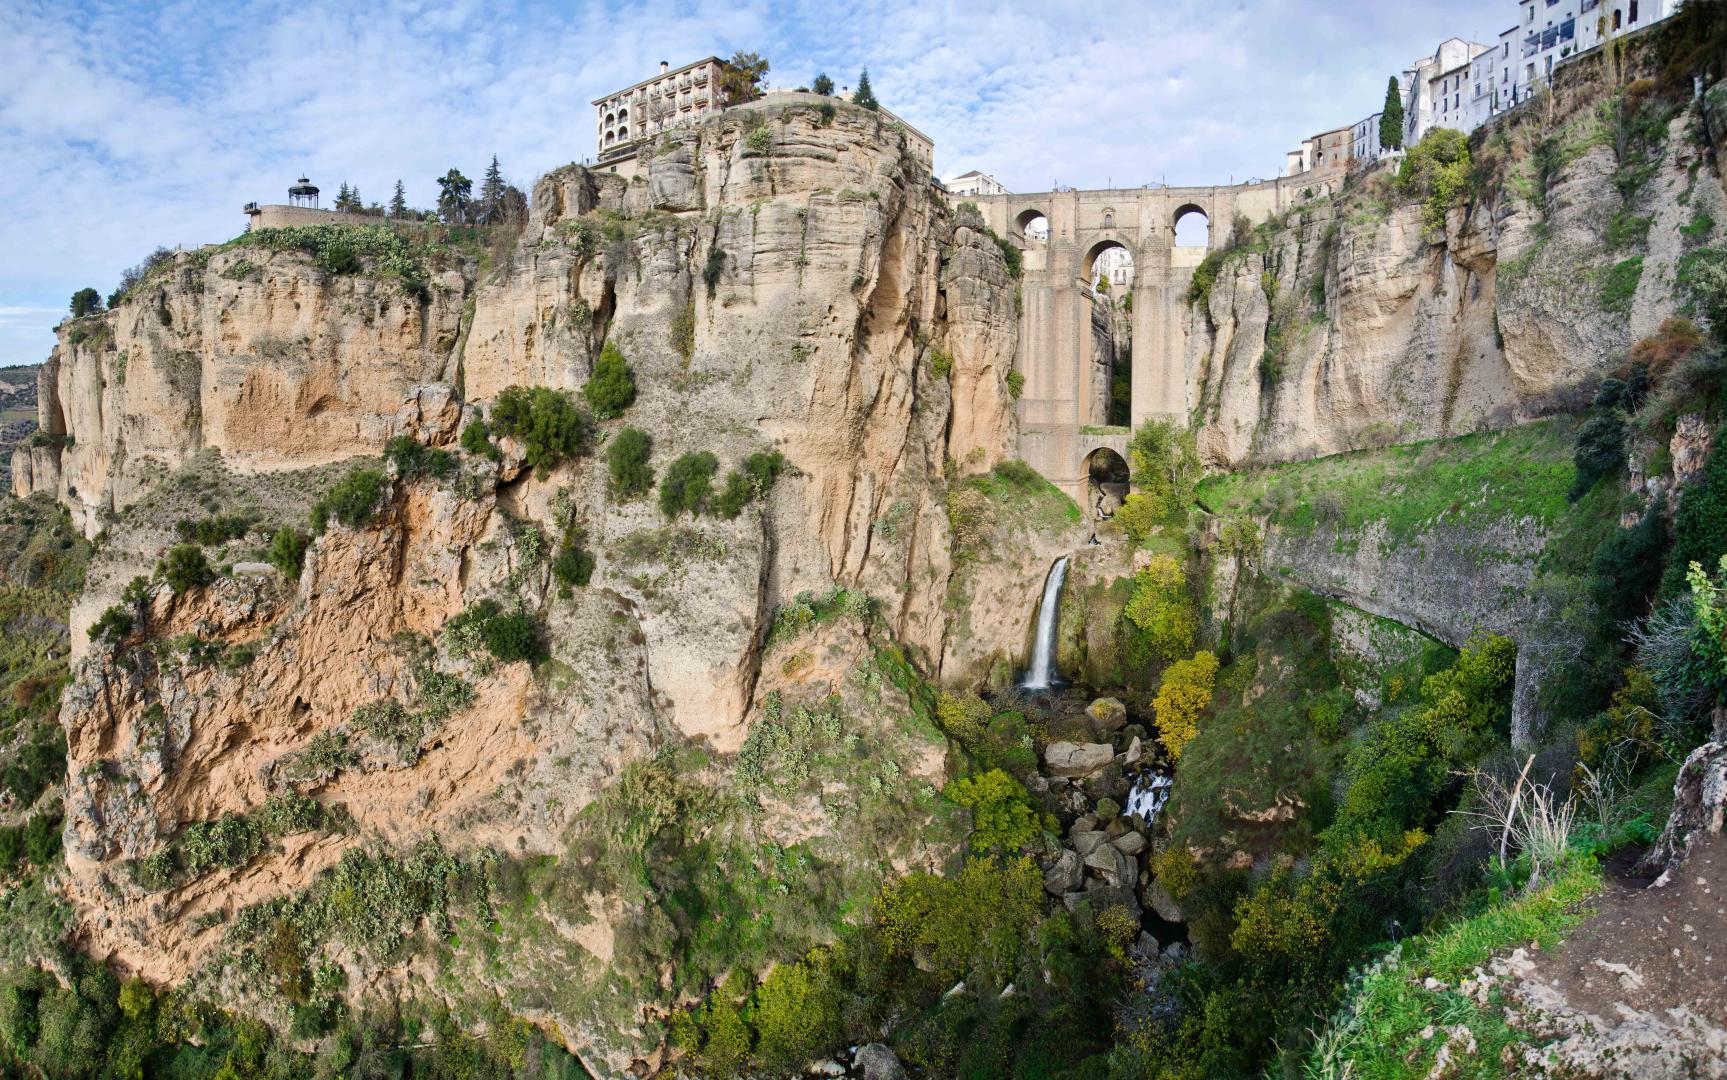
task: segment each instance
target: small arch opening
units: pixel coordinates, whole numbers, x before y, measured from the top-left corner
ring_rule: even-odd
[[[1187,204],[1177,210],[1172,223],[1175,237],[1174,247],[1209,247],[1210,235],[1210,225],[1208,216],[1202,208],[1194,204]]]
[[[1134,275],[1134,263],[1131,251],[1118,241],[1108,240],[1096,244],[1088,254],[1086,262],[1086,276],[1094,292],[1105,293],[1116,293],[1131,289]]]
[[[1047,216],[1037,209],[1028,209],[1019,214],[1015,222],[1016,229],[1025,239],[1041,243],[1047,243],[1050,233],[1050,225]]]
[[[1087,502],[1096,520],[1108,520],[1116,515],[1129,491],[1130,478],[1128,465],[1119,453],[1108,447],[1099,447],[1088,454],[1083,463],[1087,484]]]

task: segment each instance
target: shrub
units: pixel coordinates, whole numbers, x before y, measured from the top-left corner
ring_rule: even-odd
[[[1172,555],[1158,554],[1135,577],[1133,591],[1124,609],[1125,616],[1146,635],[1151,648],[1164,659],[1172,660],[1191,651],[1198,629],[1198,619],[1186,587],[1185,575],[1181,565]]]
[[[492,409],[491,428],[500,435],[518,440],[525,446],[525,460],[543,478],[563,460],[580,455],[586,444],[590,422],[567,394],[545,387],[510,387],[500,394]]]
[[[483,418],[477,415],[462,431],[460,442],[462,449],[473,455],[494,461],[501,459],[501,452],[491,440],[490,428]]]
[[[1643,271],[1643,258],[1636,255],[1597,272],[1597,302],[1604,311],[1620,314],[1629,314]]]
[[[1197,733],[1199,717],[1210,703],[1219,666],[1217,658],[1210,651],[1199,651],[1191,659],[1174,662],[1164,672],[1161,685],[1153,703],[1161,742],[1173,760],[1179,760],[1183,749]]]
[[[618,417],[635,401],[636,385],[633,371],[614,342],[608,340],[603,347],[592,374],[582,389],[583,396],[597,418],[604,420]]]
[[[522,610],[504,612],[496,602],[488,599],[477,602],[447,622],[443,631],[458,642],[467,637],[466,631],[495,658],[504,663],[520,661],[536,662],[544,658],[545,650],[538,623],[530,613]]]
[[[1008,372],[1006,379],[1006,385],[1011,398],[1016,401],[1022,396],[1026,379],[1022,372],[1015,370]]]
[[[573,595],[573,588],[587,585],[591,579],[596,563],[594,555],[582,546],[580,534],[572,530],[565,538],[552,564],[552,574],[561,586],[561,595],[567,598]]]
[[[973,810],[972,848],[981,851],[1000,849],[1010,851],[1023,849],[1038,839],[1043,830],[1040,815],[1029,793],[1021,782],[1000,769],[992,769],[986,772],[957,780],[947,788],[946,793],[953,803]]]
[[[726,253],[716,245],[709,251],[703,271],[703,279],[706,286],[708,298],[712,299],[715,295],[717,286],[723,275],[726,263]]]
[[[756,991],[751,1021],[758,1035],[757,1057],[772,1069],[796,1069],[839,1039],[842,1034],[839,998],[833,987],[805,962],[777,965]]]
[[[175,525],[176,534],[182,542],[213,546],[244,537],[251,529],[252,519],[241,515],[216,515],[199,520],[181,519]]]
[[[1468,191],[1470,180],[1470,156],[1466,137],[1462,132],[1445,128],[1435,128],[1408,150],[1398,177],[1398,186],[1423,202],[1423,222],[1430,231],[1444,230],[1446,212]]]
[[[70,312],[73,318],[80,318],[102,311],[102,299],[99,292],[95,288],[86,287],[79,290],[72,295],[70,303]]]
[[[130,612],[123,605],[113,605],[108,607],[89,629],[89,638],[114,644],[129,635],[134,627],[134,621]]]
[[[968,748],[980,742],[991,719],[990,706],[977,694],[969,692],[958,694],[943,691],[938,694],[936,704],[936,721],[945,734]]]
[[[716,515],[727,520],[735,519],[747,504],[766,492],[771,487],[784,467],[784,458],[778,451],[757,452],[746,458],[742,470],[729,470],[720,495],[715,501],[713,509]]]
[[[1659,379],[1672,366],[1689,358],[1704,346],[1704,334],[1691,320],[1676,316],[1665,319],[1655,334],[1640,340],[1630,350],[1629,359],[1632,363],[1645,365],[1652,378]]]
[[[933,346],[929,354],[929,364],[932,375],[938,379],[945,380],[949,378],[953,369],[953,355],[938,346]]]
[[[385,455],[396,467],[398,475],[404,479],[426,475],[441,479],[449,474],[454,465],[454,459],[447,450],[427,447],[411,437],[403,435],[392,438],[386,446]]]
[[[1597,548],[1591,563],[1591,587],[1594,598],[1603,618],[1614,624],[1641,616],[1661,579],[1664,536],[1663,520],[1659,511],[1652,507],[1636,525],[1629,529],[1618,529]]]
[[[1136,430],[1129,446],[1129,460],[1132,482],[1145,502],[1145,515],[1170,520],[1178,519],[1192,502],[1195,485],[1199,478],[1200,466],[1194,434],[1175,420],[1150,420]]]
[[[651,453],[652,443],[650,435],[634,427],[626,427],[617,433],[607,445],[606,452],[610,493],[614,499],[626,499],[645,493],[653,486],[654,474],[648,463]]]
[[[1576,476],[1568,497],[1574,502],[1587,493],[1599,479],[1619,467],[1625,460],[1625,424],[1618,415],[1610,413],[1592,417],[1578,431],[1574,453]]]
[[[707,451],[692,451],[681,455],[666,470],[660,484],[659,506],[666,517],[675,518],[685,512],[696,515],[705,509],[711,490],[711,482],[719,464],[715,455]]]
[[[384,490],[385,476],[379,471],[362,467],[353,469],[334,485],[312,508],[310,519],[314,534],[323,532],[332,518],[349,528],[358,529],[370,523],[374,518]]]
[[[1664,595],[1676,595],[1684,591],[1684,574],[1692,562],[1711,568],[1727,550],[1727,451],[1719,443],[1710,451],[1701,477],[1681,490],[1679,505],[1674,517],[1673,542],[1662,590]]]
[[[310,536],[290,526],[284,526],[273,535],[266,559],[289,581],[297,581],[303,569],[304,559],[310,543]]]
[[[214,580],[214,572],[200,547],[194,544],[179,544],[170,548],[158,569],[160,574],[176,595],[195,587],[205,586]]]
[[[970,860],[954,879],[916,872],[885,885],[875,904],[875,919],[890,955],[914,957],[946,986],[961,978],[998,986],[1009,978],[1022,941],[1036,925],[1042,912],[1042,875],[1029,857],[985,858]]]

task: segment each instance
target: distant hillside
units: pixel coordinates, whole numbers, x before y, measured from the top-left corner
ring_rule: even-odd
[[[0,368],[0,465],[9,467],[12,448],[30,435],[37,428],[37,378],[40,365]]]

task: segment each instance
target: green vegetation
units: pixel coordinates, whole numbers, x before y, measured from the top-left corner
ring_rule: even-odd
[[[1041,837],[1045,827],[1040,809],[1022,783],[998,767],[956,780],[946,790],[945,795],[957,804],[972,809],[974,822],[970,843],[975,851],[999,850],[1017,852],[1029,846]]]
[[[1381,147],[1390,150],[1401,149],[1403,145],[1404,126],[1403,92],[1399,79],[1395,75],[1390,77],[1380,118],[1378,134]]]
[[[158,575],[167,582],[175,594],[208,585],[215,579],[215,573],[200,547],[194,544],[180,544],[169,548],[157,569]]]
[[[572,596],[574,588],[586,586],[590,581],[596,565],[595,555],[583,546],[584,537],[580,529],[571,528],[566,534],[551,565],[552,574],[560,587],[560,594],[567,599]]]
[[[1643,261],[1642,256],[1634,256],[1605,268],[1596,275],[1598,304],[1605,311],[1625,315],[1629,313],[1642,277]]]
[[[426,238],[413,236],[406,230],[382,224],[364,226],[342,225],[321,225],[258,229],[245,234],[230,243],[276,251],[300,251],[309,254],[326,273],[339,275],[365,272],[396,279],[405,291],[415,295],[426,295],[429,291],[430,275],[427,264]]]
[[[1008,540],[1008,534],[1019,529],[1058,529],[1080,524],[1083,518],[1078,505],[1023,461],[1007,460],[998,464],[991,472],[963,480],[949,489],[947,509],[955,554],[966,559],[983,554],[997,539]]]
[[[439,448],[431,448],[408,436],[393,437],[386,445],[385,458],[395,465],[398,476],[405,480],[426,477],[441,479],[448,477],[456,466],[456,460],[449,451]]]
[[[613,436],[606,448],[606,457],[610,495],[617,500],[625,500],[645,493],[652,488],[654,481],[653,469],[648,463],[652,447],[651,437],[645,432],[633,427],[626,427]]]
[[[1025,377],[1022,371],[1012,370],[1007,373],[1005,380],[1010,397],[1014,400],[1020,399],[1023,394],[1025,383]]]
[[[637,391],[634,372],[615,343],[608,339],[603,347],[592,374],[582,388],[582,395],[597,419],[606,420],[618,417],[634,403]]]
[[[584,452],[587,445],[591,422],[566,393],[545,387],[511,387],[501,392],[493,404],[490,419],[490,430],[498,435],[515,439],[524,445],[526,462],[541,477],[548,476],[557,465]]]
[[[298,581],[311,540],[309,535],[291,526],[285,526],[274,533],[267,554],[267,559],[287,581]]]
[[[1398,189],[1421,201],[1423,209],[1423,222],[1430,233],[1444,232],[1446,214],[1469,192],[1471,180],[1471,164],[1467,138],[1462,132],[1446,128],[1435,128],[1408,150],[1397,178]]]
[[[1128,496],[1119,515],[1124,528],[1135,542],[1142,541],[1165,525],[1180,525],[1186,521],[1187,511],[1194,498],[1194,488],[1201,474],[1195,435],[1183,425],[1174,420],[1153,420],[1143,423],[1134,433],[1128,452],[1132,482],[1137,490]]]
[[[184,543],[211,546],[218,546],[231,540],[243,538],[250,530],[255,520],[245,515],[225,515],[220,514],[196,520],[182,518],[175,523],[176,536]]]
[[[95,288],[85,287],[73,293],[69,305],[71,317],[77,319],[99,313],[103,306],[101,295]]]
[[[446,623],[442,632],[452,651],[462,655],[472,655],[482,648],[499,662],[508,663],[523,661],[536,664],[547,656],[540,625],[533,615],[523,610],[506,611],[495,601],[487,599],[474,603]]]
[[[495,462],[501,460],[501,451],[491,440],[490,427],[476,409],[476,416],[464,427],[460,439],[461,448],[470,454]]]
[[[1218,660],[1210,651],[1199,651],[1191,659],[1174,662],[1165,670],[1154,704],[1160,741],[1172,760],[1179,761],[1182,751],[1197,733],[1199,717],[1210,703],[1218,669]]]
[[[371,523],[375,516],[384,493],[385,476],[375,469],[356,467],[343,476],[325,495],[314,504],[309,516],[311,531],[316,535],[324,532],[332,518],[350,529],[360,529]]]
[[[748,504],[766,495],[786,466],[784,456],[777,450],[752,453],[746,458],[741,469],[729,469],[722,491],[712,505],[715,516],[728,520],[735,519]]]
[[[706,511],[714,474],[718,467],[718,459],[709,451],[690,451],[681,455],[668,466],[660,482],[659,507],[667,519],[674,519],[686,512],[694,516]]]

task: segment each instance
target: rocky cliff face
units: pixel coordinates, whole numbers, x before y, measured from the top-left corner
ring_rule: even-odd
[[[1217,466],[1280,461],[1500,427],[1569,408],[1667,317],[1688,308],[1685,256],[1708,244],[1727,203],[1697,109],[1668,112],[1647,103],[1636,85],[1653,59],[1636,53],[1627,71],[1610,70],[1605,56],[1566,68],[1550,108],[1525,107],[1472,136],[1473,187],[1438,227],[1428,227],[1421,203],[1396,190],[1389,167],[1353,177],[1342,194],[1300,207],[1238,242],[1207,294],[1189,313],[1186,364],[1205,457]]]
[[[93,953],[154,980],[195,979],[267,1013],[286,1008],[248,950],[260,919],[291,935],[321,872],[431,837],[450,851],[507,859],[554,856],[614,818],[589,806],[669,754],[733,755],[676,776],[706,810],[680,835],[753,880],[765,844],[831,868],[828,885],[866,893],[887,869],[935,863],[952,850],[952,829],[930,820],[928,785],[940,781],[941,744],[901,649],[977,678],[1019,654],[1045,556],[1075,523],[1060,513],[1031,520],[1020,607],[954,587],[949,487],[1012,456],[1013,291],[999,251],[977,222],[945,207],[894,131],[875,114],[844,106],[832,116],[794,98],[666,138],[634,181],[569,167],[540,181],[521,240],[495,258],[437,242],[413,247],[406,271],[368,257],[358,273],[262,236],[180,257],[113,312],[67,325],[41,379],[42,444],[14,461],[15,491],[54,490],[89,533],[108,533],[74,621],[82,656],[62,711],[70,746],[66,841],[80,940]],[[510,385],[580,389],[607,339],[630,359],[639,393],[625,420],[600,425],[599,445],[625,423],[650,433],[656,471],[686,451],[712,451],[724,468],[771,446],[792,470],[740,517],[667,523],[649,502],[611,499],[603,461],[586,456],[536,474],[509,439],[498,462],[464,453],[439,479],[391,468],[376,520],[316,538],[297,583],[247,559],[274,527],[297,523],[344,458],[378,453],[393,435],[451,448],[466,421]],[[588,1050],[594,1068],[615,1073],[657,1041],[651,1010],[692,967],[687,925],[666,938],[660,898],[601,873],[546,910],[545,940],[522,955],[559,955],[556,994],[540,978],[502,977],[459,948],[443,959]],[[219,580],[178,594],[158,583],[124,635],[90,646],[85,629],[156,561],[196,499],[207,513],[248,512],[252,533],[209,549]],[[449,630],[450,619],[483,599],[533,615],[551,658],[537,667],[488,661]],[[799,746],[847,737],[858,752],[801,766],[818,788],[762,792],[747,777],[793,725]],[[307,940],[304,965],[341,964],[355,999],[396,984],[430,989],[422,972],[367,963],[358,939]],[[592,582],[563,599],[548,566],[560,537],[577,537],[598,559]],[[268,842],[205,862],[185,854],[238,821],[269,822]],[[800,913],[792,938],[817,940],[842,903]]]

